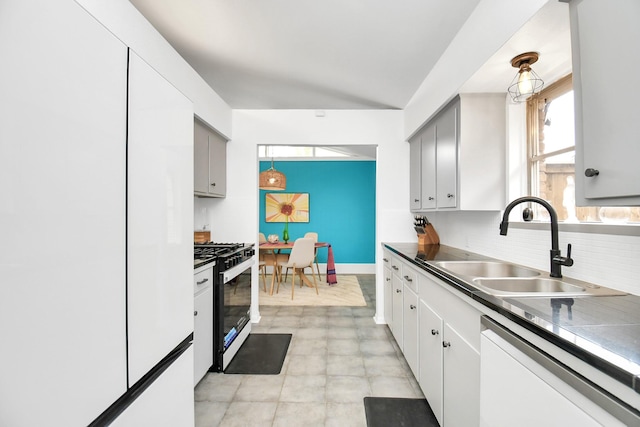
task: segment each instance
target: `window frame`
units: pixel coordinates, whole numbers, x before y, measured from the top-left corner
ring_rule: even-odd
[[[544,103],[549,99],[553,100],[573,90],[573,86],[572,73],[561,78],[538,93],[533,95],[527,99],[526,113],[527,117],[526,123],[527,127],[527,187],[529,194],[540,194],[538,186],[539,180],[539,176],[534,176],[538,168],[534,168],[535,163],[547,158],[573,151],[575,152],[575,140],[572,146],[563,148],[552,152],[540,154],[538,152],[538,144],[540,132],[540,118],[539,114],[540,110],[538,106],[541,102]]]

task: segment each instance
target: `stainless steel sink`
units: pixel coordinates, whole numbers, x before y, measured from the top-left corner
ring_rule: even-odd
[[[526,296],[531,295],[540,296],[561,294],[567,296],[581,296],[587,294],[587,288],[555,279],[538,277],[536,278],[477,278],[472,281],[482,290],[496,296]]]
[[[447,270],[455,275],[460,275],[472,278],[490,278],[535,277],[541,275],[538,271],[513,264],[504,262],[492,261],[442,261],[434,263],[441,268]]]
[[[584,282],[572,279],[554,279],[538,270],[500,261],[438,261],[433,264],[481,291],[499,297],[563,297],[586,296],[605,296],[626,295],[626,293]]]

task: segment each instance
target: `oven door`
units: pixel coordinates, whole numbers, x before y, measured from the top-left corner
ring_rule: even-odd
[[[250,332],[251,276],[252,266],[256,263],[253,257],[225,271],[219,272],[214,297],[214,357],[218,359],[215,362],[218,371],[223,371],[234,356]]]

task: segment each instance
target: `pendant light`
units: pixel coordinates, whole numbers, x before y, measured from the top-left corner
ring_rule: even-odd
[[[284,191],[286,188],[286,176],[281,172],[277,171],[274,167],[273,156],[271,158],[271,167],[266,170],[261,172],[259,176],[259,188],[263,190],[278,191]]]
[[[511,84],[508,89],[509,94],[514,102],[523,102],[535,93],[540,91],[544,84],[543,80],[529,67],[538,60],[539,54],[535,52],[527,52],[514,57],[511,61],[512,66],[519,69]]]

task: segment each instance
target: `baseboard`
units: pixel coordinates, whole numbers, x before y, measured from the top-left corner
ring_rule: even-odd
[[[376,274],[376,264],[353,264],[346,263],[342,264],[335,264],[336,274]],[[326,273],[326,264],[320,263],[319,266],[320,270],[320,274],[323,275]],[[267,266],[267,273],[271,275],[271,268]],[[315,270],[315,263],[314,265],[314,272]]]
[[[336,274],[376,274],[376,264],[351,264],[346,263],[342,264],[335,264]],[[326,264],[319,264],[321,274],[324,274],[326,271]]]

